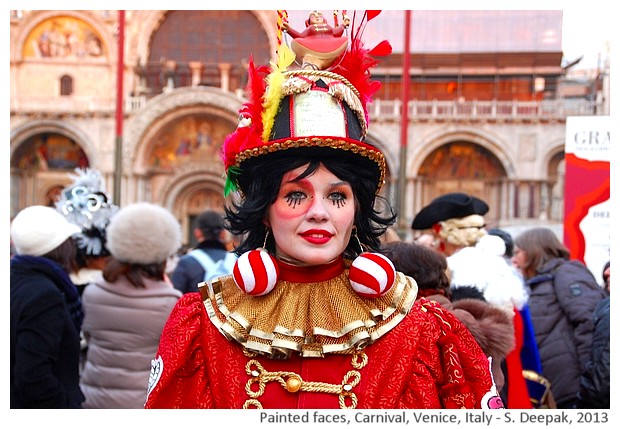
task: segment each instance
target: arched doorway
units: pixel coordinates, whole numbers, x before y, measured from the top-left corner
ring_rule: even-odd
[[[496,222],[500,217],[500,211],[502,184],[507,176],[506,170],[500,161],[490,150],[477,144],[462,140],[457,140],[442,145],[429,154],[421,165],[418,174],[422,187],[422,206],[426,205],[437,196],[453,192],[462,192],[474,195],[488,203],[490,209],[486,217],[489,222]]]
[[[41,132],[25,138],[16,148],[11,157],[11,216],[15,215],[21,208],[31,205],[52,205],[55,192],[71,182],[70,174],[76,168],[85,168],[90,166],[89,159],[80,144],[70,137],[58,132]]]

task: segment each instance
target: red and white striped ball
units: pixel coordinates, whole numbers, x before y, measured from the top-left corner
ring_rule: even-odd
[[[266,295],[273,290],[277,281],[279,274],[279,270],[276,260],[266,251],[258,249],[246,252],[238,258],[233,269],[233,277],[235,282],[240,289],[249,295],[258,296]]]
[[[392,262],[386,256],[376,253],[364,252],[357,257],[353,262],[350,268],[349,275],[349,279],[353,289],[360,295],[367,298],[375,298],[383,295],[391,288],[395,281],[396,271]]]

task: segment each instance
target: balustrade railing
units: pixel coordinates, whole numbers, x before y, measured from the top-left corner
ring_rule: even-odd
[[[477,120],[527,120],[560,120],[570,116],[596,115],[598,111],[596,101],[578,100],[563,100],[528,101],[429,101],[411,100],[408,105],[408,116],[417,120],[457,120],[462,119]],[[38,96],[17,96],[10,99],[11,111],[17,113],[49,112],[73,114],[86,113],[113,113],[116,107],[115,98],[105,98],[85,96],[58,96],[54,97]],[[398,120],[401,115],[402,102],[398,100],[386,100],[376,99],[369,106],[369,115],[374,120]],[[124,101],[124,110],[127,115],[139,110],[147,103],[149,96],[127,96]]]
[[[575,101],[558,99],[560,100],[528,101],[500,101],[496,100],[486,101],[427,101],[413,100],[408,103],[408,117],[420,120],[453,119],[485,119],[508,120],[522,119],[555,120],[564,119],[569,116],[597,115],[597,102],[584,100]],[[379,120],[398,120],[401,115],[402,102],[398,100],[384,100],[376,99],[369,107],[369,114],[372,119]]]

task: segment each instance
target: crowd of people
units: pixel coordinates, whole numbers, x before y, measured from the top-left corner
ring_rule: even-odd
[[[168,208],[142,201],[119,208],[110,202],[96,170],[81,170],[54,207],[31,206],[20,211],[11,223],[11,238],[16,251],[11,260],[11,408],[415,408],[419,409],[460,408],[610,408],[609,263],[602,274],[606,285],[599,285],[584,263],[570,259],[568,250],[549,228],[531,228],[513,236],[503,229],[486,229],[487,202],[461,192],[441,195],[417,213],[410,228],[416,239],[402,240],[392,229],[398,215],[381,193],[387,166],[382,151],[364,140],[369,128],[367,106],[378,86],[369,75],[376,56],[390,51],[386,41],[366,50],[357,31],[335,63],[314,60],[321,44],[305,44],[303,67],[286,71],[295,55],[280,54],[272,70],[249,64],[249,99],[241,108],[239,126],[225,141],[222,154],[226,176],[226,192],[236,194],[222,210],[207,210],[196,218],[196,247],[169,266],[182,245],[181,225]],[[306,25],[327,25],[325,20],[313,13]],[[225,236],[240,237],[231,250]]]

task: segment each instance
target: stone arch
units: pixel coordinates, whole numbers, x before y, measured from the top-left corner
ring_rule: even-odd
[[[397,160],[384,142],[386,141],[378,134],[369,131],[365,138],[365,142],[378,148],[383,153],[386,160],[386,172],[385,183],[380,193],[389,200],[394,200],[396,197],[397,188],[394,184],[394,180],[398,178],[398,172],[397,168],[399,164]]]
[[[552,172],[549,169],[555,158],[560,154],[564,153],[565,149],[565,141],[562,139],[558,139],[554,143],[550,145],[548,149],[539,157],[541,163],[540,167],[540,171],[546,171],[548,175]]]
[[[511,191],[506,184],[510,178],[515,176],[516,169],[510,153],[504,150],[497,137],[472,129],[461,129],[457,130],[439,130],[426,136],[424,141],[418,147],[417,152],[408,156],[407,172],[413,183],[413,215],[437,196],[450,192],[463,192],[474,195],[486,201],[490,209],[486,216],[488,222],[493,223],[502,217],[511,198]],[[464,158],[452,154],[453,149],[466,152],[475,151],[480,153],[471,153]],[[436,173],[427,165],[434,156],[438,166]],[[424,169],[428,169],[431,174],[420,174]],[[465,160],[453,164],[449,160]],[[466,162],[467,158],[477,164]]]
[[[237,126],[238,111],[243,101],[232,94],[216,88],[206,87],[183,87],[154,97],[130,122],[124,134],[125,142],[123,149],[123,169],[139,175],[145,174],[147,169],[145,161],[146,154],[153,138],[162,126],[176,118],[196,112],[209,114],[231,125],[231,131]]]
[[[419,146],[419,150],[415,153],[409,155],[408,160],[408,165],[406,171],[417,175],[417,173],[430,154],[439,148],[449,143],[456,141],[465,141],[480,146],[493,154],[502,165],[508,178],[514,177],[516,173],[515,164],[509,153],[504,150],[505,144],[499,143],[499,138],[495,136],[475,130],[460,129],[462,130],[448,132],[442,131],[429,135]]]
[[[382,135],[369,130],[366,136],[365,141],[370,144],[378,148],[384,155],[386,160],[387,166],[387,177],[394,176],[397,172],[397,167],[399,162],[396,154],[389,150],[388,145],[384,142],[387,142],[387,139],[384,139]]]
[[[37,120],[30,121],[12,130],[10,140],[10,152],[11,164],[12,166],[13,156],[23,143],[31,137],[44,133],[58,133],[76,142],[82,149],[86,155],[92,168],[96,168],[99,161],[97,157],[97,151],[91,139],[81,129],[66,122],[55,120]]]
[[[91,140],[78,128],[60,121],[50,120],[36,120],[17,127],[11,131],[10,144],[10,194],[11,215],[15,214],[23,207],[35,204],[49,204],[51,195],[59,189],[71,182],[68,172],[72,171],[64,168],[34,169],[23,169],[18,164],[22,154],[26,156],[28,148],[24,145],[32,143],[37,136],[44,134],[57,134],[77,144],[87,159],[90,167],[95,168],[97,161],[97,153]]]
[[[564,216],[564,197],[565,175],[565,163],[564,158],[565,144],[564,140],[558,140],[540,157],[543,164],[541,167],[546,173],[548,184],[548,188],[544,188],[548,194],[543,196],[543,201],[547,202],[543,207],[544,211],[551,220],[561,220]]]
[[[160,204],[168,208],[174,213],[181,224],[185,244],[191,242],[191,223],[190,218],[197,215],[207,208],[222,211],[225,199],[223,195],[224,181],[221,170],[209,166],[197,165],[189,165],[175,171],[174,175],[167,179],[161,190],[161,197]]]
[[[109,61],[117,57],[117,50],[116,43],[113,32],[101,20],[94,12],[69,10],[51,10],[49,11],[41,11],[26,15],[23,24],[19,27],[21,31],[16,37],[11,37],[11,52],[12,54],[11,61],[20,62],[24,60],[22,53],[24,44],[29,35],[39,24],[48,19],[60,16],[69,16],[81,20],[93,28],[100,37],[106,54],[106,60]]]

